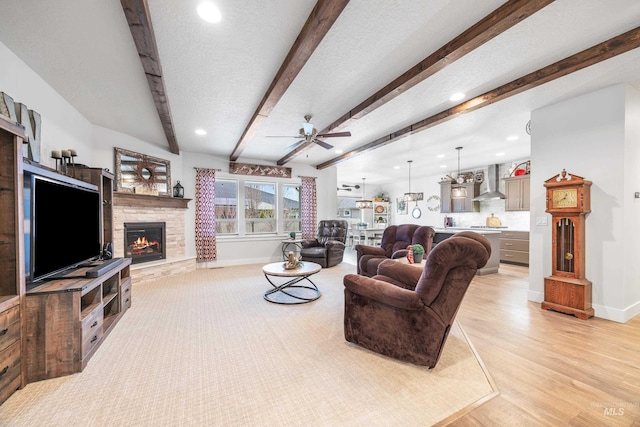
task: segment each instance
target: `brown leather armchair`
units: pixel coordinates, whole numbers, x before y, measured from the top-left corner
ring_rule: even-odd
[[[348,227],[348,222],[344,220],[323,220],[319,222],[315,240],[305,240],[301,245],[302,247],[300,252],[302,261],[307,261],[319,264],[324,268],[331,267],[336,265],[342,262],[345,249]]]
[[[491,245],[485,237],[473,232],[461,232],[438,244],[428,255],[424,269],[391,260],[381,262],[377,275],[372,278],[354,274],[346,275],[343,280],[345,288],[344,331],[345,339],[375,352],[408,362],[433,368],[437,363],[462,299],[477,270],[485,265],[490,256]]]
[[[414,224],[391,225],[384,230],[380,247],[364,245],[356,245],[357,261],[357,274],[369,277],[373,277],[377,272],[378,267],[381,262],[386,259],[395,259],[407,256],[407,246],[414,244],[420,244],[424,247],[425,251],[424,257],[426,258],[431,250],[433,237],[435,232],[430,226],[421,226]]]

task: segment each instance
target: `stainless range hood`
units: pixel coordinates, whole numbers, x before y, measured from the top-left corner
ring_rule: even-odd
[[[484,193],[474,198],[473,201],[482,201],[496,199],[505,199],[505,195],[498,191],[499,187],[499,164],[488,165],[488,171],[486,179],[487,185],[487,191]]]

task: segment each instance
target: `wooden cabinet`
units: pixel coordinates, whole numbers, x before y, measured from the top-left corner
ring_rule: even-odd
[[[106,243],[113,243],[114,227],[112,203],[113,205],[113,183],[114,175],[105,169],[97,168],[80,168],[76,167],[74,170],[74,177],[97,186],[100,192],[102,198],[101,221],[103,224],[103,230],[101,236],[101,242],[103,246]]]
[[[451,192],[451,181],[441,181],[440,184],[440,213],[452,213]]]
[[[84,278],[89,267],[80,268],[68,273],[68,277],[47,282],[29,291],[26,296],[26,310],[27,314],[26,331],[26,374],[28,382],[53,378],[82,371],[91,357],[131,304],[131,296],[130,259],[126,258],[123,261],[97,278]]]
[[[512,177],[504,179],[505,185],[505,211],[530,211],[530,175],[524,175],[522,176]]]
[[[529,265],[529,231],[502,231],[500,239],[500,262],[524,265]]]
[[[13,393],[24,385],[22,339],[23,312],[22,307],[25,289],[24,236],[23,219],[24,214],[23,201],[23,179],[22,175],[24,128],[0,116],[0,403],[4,402]]]
[[[480,212],[479,201],[473,201],[473,199],[479,195],[480,184],[475,182],[469,183],[464,183],[459,186],[466,188],[467,197],[460,199],[451,199],[452,186],[458,186],[458,184],[448,181],[440,182],[441,190],[440,198],[441,198],[440,213],[447,213]]]

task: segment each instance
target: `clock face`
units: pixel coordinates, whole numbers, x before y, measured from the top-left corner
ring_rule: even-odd
[[[572,208],[577,207],[578,204],[577,189],[574,188],[570,189],[559,189],[553,190],[552,195],[552,208]]]

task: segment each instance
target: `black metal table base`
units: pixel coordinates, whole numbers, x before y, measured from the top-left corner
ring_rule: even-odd
[[[321,293],[315,284],[310,280],[310,274],[296,277],[280,285],[276,285],[270,280],[269,275],[265,273],[265,277],[269,283],[274,287],[264,293],[264,299],[272,303],[289,305],[290,304],[301,304],[310,302],[318,299],[321,295]],[[305,289],[313,291],[311,298],[293,294],[286,290],[291,288]],[[288,301],[284,300],[280,301],[272,299],[272,295],[276,294],[279,292],[284,294],[293,299]],[[312,286],[300,285],[295,285],[301,281],[306,279]]]

